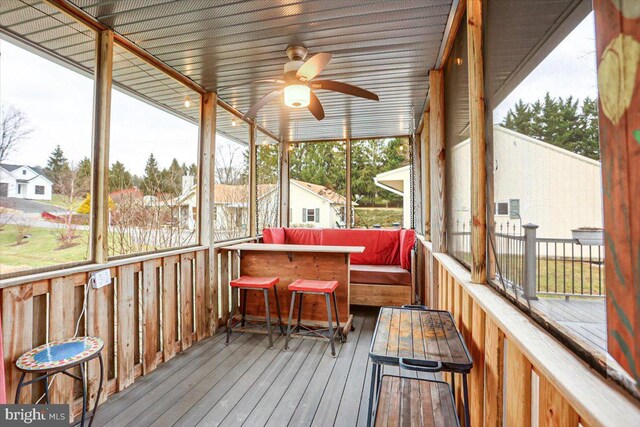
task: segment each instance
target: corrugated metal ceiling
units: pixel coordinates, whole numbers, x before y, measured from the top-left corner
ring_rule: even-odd
[[[272,132],[294,140],[353,137],[390,136],[409,133],[413,122],[411,105],[415,106],[415,121],[420,117],[428,89],[428,70],[436,65],[453,0],[99,0],[70,0],[76,5],[163,62],[209,90],[219,92],[219,97],[243,113],[274,86],[250,85],[224,90],[219,89],[259,79],[281,78],[283,66],[287,60],[284,51],[288,45],[300,44],[308,48],[311,54],[324,51],[334,53],[333,59],[320,77],[354,84],[379,94],[380,103],[331,92],[319,91],[318,96],[325,108],[326,118],[319,123],[307,110],[295,110],[284,107],[281,100],[273,102],[259,113],[257,121]],[[89,71],[93,69],[94,33],[41,0],[0,0],[0,28]],[[184,97],[193,93],[122,49],[117,49],[114,58],[114,80],[121,86],[182,116],[197,120],[197,105],[184,109]],[[520,64],[516,59],[526,55],[576,0],[539,0],[527,4],[527,16],[538,17],[532,24],[536,34],[511,32],[510,36],[520,42],[507,56],[513,59],[507,68],[496,70],[493,87],[499,86]],[[217,123],[223,130],[231,123]]]

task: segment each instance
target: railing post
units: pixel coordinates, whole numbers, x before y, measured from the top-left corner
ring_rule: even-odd
[[[529,300],[533,300],[537,299],[536,292],[537,271],[536,240],[536,231],[539,225],[531,224],[532,223],[523,225],[525,241],[524,250],[524,277],[523,290],[525,298]]]

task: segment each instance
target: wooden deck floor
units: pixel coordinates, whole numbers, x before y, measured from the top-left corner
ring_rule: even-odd
[[[578,337],[588,346],[593,350],[599,353],[607,353],[606,312],[605,299],[590,300],[574,298],[567,300],[563,298],[545,298],[541,297],[536,301],[532,301],[532,306],[544,313],[563,327],[567,329],[569,333]]]
[[[337,344],[338,357],[332,358],[327,341],[292,339],[289,352],[283,351],[285,337],[280,337],[275,341],[273,350],[269,350],[267,335],[234,333],[229,346],[225,345],[223,333],[199,343],[160,367],[147,377],[141,378],[130,388],[112,397],[98,412],[94,425],[101,426],[264,426],[360,426],[366,424],[371,365],[368,361],[368,351],[377,315],[377,309],[355,311],[354,328],[345,344]],[[399,374],[399,368],[385,369],[385,373]],[[403,370],[402,375],[411,375]]]

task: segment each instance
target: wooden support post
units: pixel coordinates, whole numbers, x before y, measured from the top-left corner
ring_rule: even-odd
[[[482,0],[467,0],[467,31],[470,122],[471,156],[471,213],[472,217],[471,234],[471,249],[472,253],[471,280],[476,283],[485,283],[487,278],[486,271],[486,172],[485,160],[486,151],[485,128],[484,81],[482,35]]]
[[[91,189],[92,206],[90,227],[92,231],[91,236],[91,258],[98,263],[105,263],[108,258],[108,237],[109,215],[108,192],[109,150],[112,82],[113,46],[114,34],[112,30],[105,30],[97,33],[96,42],[96,61],[94,76],[94,96],[92,166]]]
[[[199,195],[199,240],[200,244],[208,247],[207,258],[205,292],[204,299],[207,335],[213,335],[217,327],[218,310],[217,297],[218,293],[217,286],[217,261],[214,249],[215,240],[213,219],[215,175],[215,140],[216,126],[217,94],[213,93],[207,93],[201,96],[200,126],[199,177],[198,187]]]
[[[279,166],[280,178],[279,182],[280,190],[280,226],[284,227],[288,227],[289,223],[289,214],[290,210],[289,205],[289,167],[290,143],[287,141],[281,141],[279,145],[280,149],[280,168]]]
[[[419,134],[415,134],[411,139],[413,163],[411,170],[412,194],[413,224],[411,224],[411,228],[415,229],[417,233],[424,235],[423,204],[422,179],[422,165],[421,167],[422,153],[421,137]],[[405,223],[404,228],[409,228]]]
[[[429,128],[430,152],[431,190],[431,236],[433,253],[446,252],[446,238],[445,189],[445,142],[444,81],[443,70],[431,70],[429,74],[430,86],[430,124]]]
[[[351,140],[347,139],[345,142],[346,160],[346,189],[345,193],[346,195],[345,218],[345,228],[351,228],[353,219],[352,204],[351,181]]]
[[[258,234],[257,225],[257,160],[256,131],[256,127],[255,123],[251,123],[249,127],[250,131],[249,140],[249,197],[249,228],[250,236],[253,237]]]
[[[430,121],[429,112],[425,112],[423,118],[423,130],[420,135],[421,137],[421,163],[422,171],[421,176],[422,180],[421,185],[423,209],[424,236],[427,241],[431,241],[431,194],[430,149]]]

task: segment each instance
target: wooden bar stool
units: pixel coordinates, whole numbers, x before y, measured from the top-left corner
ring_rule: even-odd
[[[340,327],[337,302],[335,291],[338,286],[338,281],[327,281],[299,279],[289,285],[288,289],[293,292],[292,296],[288,322],[287,335],[285,346],[285,350],[288,350],[288,344],[291,334],[292,317],[295,304],[296,295],[299,294],[298,320],[297,318],[296,332],[299,332],[301,327],[301,321],[303,294],[324,294],[326,304],[328,321],[329,339],[331,346],[331,354],[335,357],[335,347],[334,340],[335,336],[333,328],[330,298],[331,294],[333,301],[337,327],[341,342],[344,342],[344,337],[342,329]],[[323,336],[316,331],[309,328],[304,328],[317,335]]]
[[[265,304],[267,329],[269,337],[270,348],[273,348],[273,343],[268,291],[273,288],[275,295],[275,300],[280,330],[283,336],[284,332],[277,292],[275,285],[280,282],[278,277],[260,277],[242,276],[234,280],[230,281],[230,286],[240,291],[242,295],[242,308],[241,327],[244,328],[246,319],[246,299],[247,291],[252,290],[263,290]],[[233,326],[233,319],[235,312],[230,317],[228,322],[227,329],[226,343],[229,344],[229,339]]]

